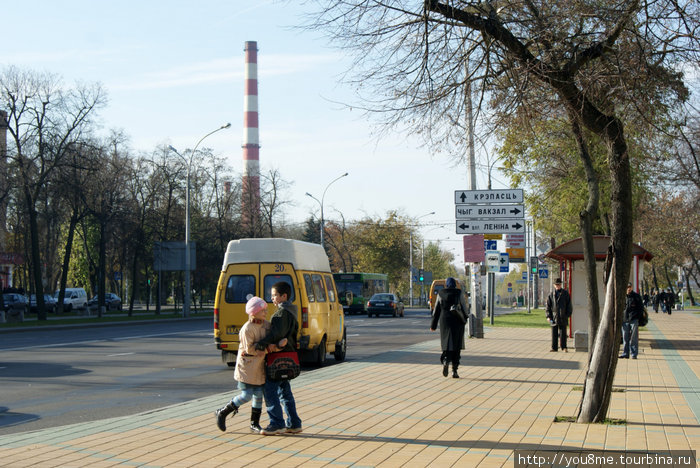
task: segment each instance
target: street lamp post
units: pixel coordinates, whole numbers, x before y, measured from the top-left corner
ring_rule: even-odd
[[[191,297],[191,287],[190,283],[191,269],[190,234],[190,186],[191,168],[194,156],[198,147],[204,139],[221,130],[230,128],[232,124],[228,123],[203,136],[196,144],[190,155],[189,161],[183,156],[171,145],[168,148],[181,158],[185,163],[187,167],[186,196],[185,231],[185,285],[183,309],[183,317],[189,317]]]
[[[325,223],[324,216],[324,203],[325,195],[329,187],[335,182],[343,177],[348,176],[348,172],[346,172],[329,183],[324,190],[320,201],[307,191],[305,195],[310,197],[319,203],[321,212],[320,242],[321,246],[325,247],[324,240],[324,227]]]

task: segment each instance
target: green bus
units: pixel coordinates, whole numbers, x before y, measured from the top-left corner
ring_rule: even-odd
[[[368,273],[334,273],[333,275],[339,298],[345,314],[362,314],[366,313],[366,303],[373,294],[388,292],[388,275],[384,274]]]

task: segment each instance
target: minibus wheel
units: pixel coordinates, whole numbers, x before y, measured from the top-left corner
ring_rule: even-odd
[[[324,336],[317,350],[317,357],[316,364],[320,367],[324,366],[326,362],[326,337]]]
[[[346,333],[344,330],[342,340],[338,343],[336,343],[334,357],[337,362],[341,362],[345,360],[347,343],[346,342]]]

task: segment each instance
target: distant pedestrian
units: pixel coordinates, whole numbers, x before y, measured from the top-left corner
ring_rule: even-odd
[[[643,296],[643,303],[645,307],[649,305],[650,301],[650,297],[648,293],[649,292],[645,292]]]
[[[463,291],[457,288],[455,279],[450,277],[445,280],[445,288],[439,291],[432,314],[430,330],[435,331],[439,324],[440,332],[442,353],[440,359],[443,366],[442,375],[447,378],[450,364],[452,364],[452,378],[460,378],[457,371],[460,364],[461,350],[465,349],[464,336],[469,311]]]
[[[639,319],[642,318],[644,308],[641,296],[633,290],[631,283],[628,283],[625,309],[624,311],[622,327],[623,351],[619,358],[629,358],[631,354],[632,359],[637,359],[638,351],[638,337]]]
[[[658,300],[662,313],[668,313],[667,306],[668,306],[668,302],[666,298],[666,293],[664,289],[662,288],[658,296]]]
[[[652,306],[655,313],[658,313],[659,305],[659,300],[660,298],[659,291],[655,289],[653,292],[651,300],[652,300]]]
[[[552,343],[551,352],[557,352],[559,346],[564,352],[568,352],[567,345],[567,327],[568,321],[572,314],[572,304],[570,296],[567,290],[563,289],[561,278],[557,278],[554,283],[555,290],[548,296],[546,306],[546,317],[550,324],[552,336]]]
[[[264,300],[258,297],[253,297],[246,302],[246,312],[249,316],[248,320],[242,327],[239,333],[239,346],[234,374],[234,378],[238,383],[238,388],[243,392],[233,398],[229,403],[215,412],[217,427],[222,431],[226,431],[225,419],[229,414],[236,415],[241,405],[252,400],[251,419],[250,430],[255,433],[262,431],[259,423],[262,410],[263,396],[263,387],[265,380],[264,362],[266,350],[256,350],[256,345],[267,333],[270,328],[270,322],[266,320],[267,304]],[[282,347],[287,343],[285,339],[278,344]]]
[[[295,400],[292,391],[290,381],[273,381],[268,379],[265,383],[264,394],[270,424],[260,432],[264,435],[274,435],[282,433],[302,433],[302,422],[297,412]],[[297,318],[297,308],[290,300],[292,293],[292,289],[289,283],[283,281],[272,284],[271,291],[272,302],[278,307],[270,320],[271,324],[268,334],[257,344],[257,349],[263,349],[270,344],[277,343],[284,338],[288,340],[282,351],[296,351],[297,335],[299,326]],[[283,408],[287,415],[286,423],[284,417]]]
[[[667,288],[665,296],[666,307],[667,311],[668,314],[671,315],[672,311],[675,306],[675,296],[671,289],[672,288]]]

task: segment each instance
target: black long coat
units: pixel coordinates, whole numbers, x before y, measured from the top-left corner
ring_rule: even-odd
[[[464,337],[465,331],[465,327],[468,317],[468,307],[464,295],[460,289],[452,288],[443,288],[438,294],[433,312],[430,329],[436,329],[439,323],[440,336],[441,338],[441,346],[443,351],[453,351],[461,349],[465,349]],[[459,316],[450,311],[451,306],[457,303],[461,304]]]

